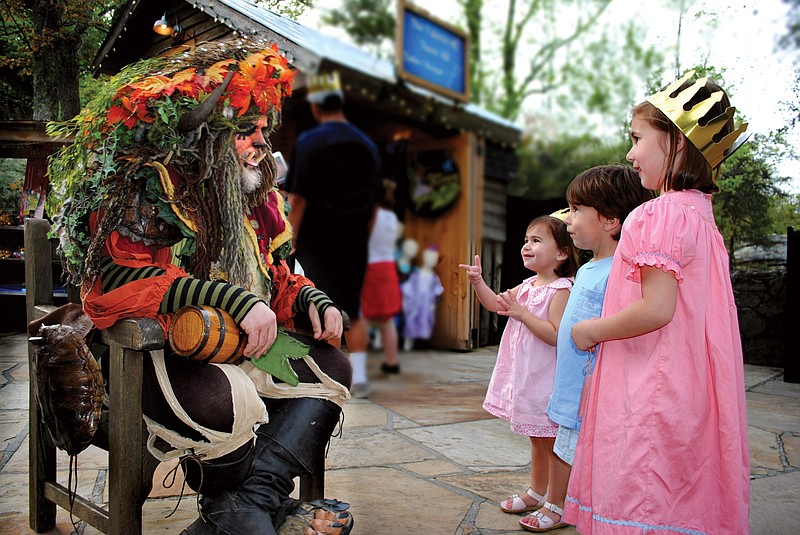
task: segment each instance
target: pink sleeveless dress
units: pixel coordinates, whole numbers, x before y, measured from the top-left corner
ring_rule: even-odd
[[[554,437],[559,426],[548,418],[545,411],[552,391],[556,361],[556,348],[547,344],[538,338],[521,322],[513,318],[509,318],[500,342],[497,359],[489,385],[483,407],[490,414],[509,421],[513,432],[529,436]],[[572,288],[572,279],[560,278],[547,285],[534,286],[535,276],[523,281],[517,295],[517,301],[540,319],[547,320],[551,300],[558,290]]]

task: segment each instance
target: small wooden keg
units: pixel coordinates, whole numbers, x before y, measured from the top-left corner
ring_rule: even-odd
[[[173,316],[168,335],[170,345],[174,353],[180,356],[204,362],[223,363],[237,363],[244,358],[243,350],[247,343],[247,336],[239,328],[232,316],[222,309],[209,306],[190,305],[181,308]]]

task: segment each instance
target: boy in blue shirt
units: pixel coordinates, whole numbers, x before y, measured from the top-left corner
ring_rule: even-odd
[[[593,259],[578,270],[559,329],[557,343],[557,361],[553,390],[547,410],[549,418],[560,425],[549,464],[549,483],[546,503],[543,507],[520,520],[521,527],[530,531],[545,531],[565,526],[561,518],[580,427],[579,410],[585,380],[593,369],[596,351],[580,351],[575,345],[571,336],[572,325],[582,320],[600,316],[613,255],[616,249],[624,220],[633,209],[651,198],[649,192],[642,187],[638,174],[629,166],[607,165],[590,168],[579,175],[569,184],[566,195],[570,210],[564,221],[576,247],[593,252]]]

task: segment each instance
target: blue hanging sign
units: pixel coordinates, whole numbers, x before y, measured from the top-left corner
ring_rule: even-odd
[[[415,6],[404,1],[398,1],[397,59],[399,76],[434,91],[458,100],[469,101],[469,41],[466,33],[452,25],[439,20]]]

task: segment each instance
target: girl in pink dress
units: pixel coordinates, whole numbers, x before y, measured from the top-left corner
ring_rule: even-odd
[[[545,412],[553,386],[556,358],[556,342],[558,329],[577,267],[577,255],[563,221],[552,216],[543,216],[533,220],[528,226],[521,252],[524,266],[537,274],[512,289],[497,295],[483,281],[480,257],[476,255],[473,265],[461,264],[481,303],[489,310],[509,318],[502,337],[495,366],[483,406],[486,411],[495,416],[509,421],[512,432],[530,437],[531,446],[531,484],[525,494],[511,496],[499,504],[503,511],[513,513],[533,510],[543,506],[548,483],[548,466],[558,426],[548,418]]]
[[[631,127],[632,147],[626,158],[632,162],[645,188],[661,192],[661,196],[635,209],[626,219],[612,265],[601,318],[580,322],[572,328],[573,341],[583,350],[602,342],[590,386],[563,519],[576,525],[579,533],[609,535],[648,534],[749,534],[749,461],[742,351],[726,249],[714,221],[710,195],[718,190],[713,178],[720,164],[730,155],[746,124],[733,131],[733,110],[724,91],[712,81],[702,78],[691,84],[691,72],[634,109]]]

